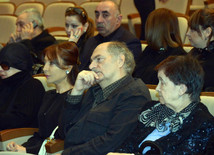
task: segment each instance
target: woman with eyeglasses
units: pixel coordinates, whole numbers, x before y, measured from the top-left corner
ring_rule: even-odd
[[[11,151],[18,152],[24,152],[36,154],[41,153],[43,149],[40,149],[45,139],[49,137],[53,132],[54,128],[55,130],[58,125],[58,130],[54,133],[54,137],[58,139],[64,139],[64,135],[61,126],[62,121],[61,114],[64,102],[68,92],[72,89],[76,79],[78,72],[79,56],[78,48],[74,42],[64,42],[58,45],[54,45],[47,47],[44,51],[44,60],[45,64],[43,69],[45,74],[47,78],[47,82],[55,84],[57,90],[51,90],[45,93],[42,104],[38,114],[39,127],[39,131],[33,134],[35,135],[29,139],[26,143],[22,144],[22,146],[18,145],[14,142],[12,142],[7,145],[7,149]]]
[[[7,129],[25,127],[38,127],[37,120],[37,114],[39,110],[42,100],[41,100],[44,94],[44,89],[41,83],[37,80],[33,78],[31,74],[33,62],[30,53],[29,49],[24,45],[20,43],[11,43],[2,48],[0,52],[0,130]]]
[[[94,36],[94,29],[95,31],[93,20],[90,18],[89,18],[87,13],[84,8],[80,7],[70,7],[66,9],[65,16],[65,29],[70,41],[76,42],[79,49],[80,57],[80,61],[81,59],[81,52],[84,47],[85,42],[91,37]]]

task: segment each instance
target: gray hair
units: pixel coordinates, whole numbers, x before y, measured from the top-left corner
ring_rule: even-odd
[[[32,21],[36,21],[38,25],[40,28],[41,29],[43,30],[44,28],[43,19],[40,13],[37,9],[33,8],[28,8],[30,9],[26,9],[22,11],[19,15],[24,14],[22,13],[27,13],[28,15],[29,20]]]
[[[132,53],[128,48],[124,42],[115,41],[111,41],[113,42],[110,42],[107,48],[107,50],[112,56],[117,57],[121,54],[125,56],[124,69],[127,74],[131,75],[133,72],[136,64],[135,63],[134,57]]]

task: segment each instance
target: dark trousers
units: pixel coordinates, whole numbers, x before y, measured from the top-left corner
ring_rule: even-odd
[[[140,15],[141,19],[141,34],[140,38],[141,40],[145,40],[145,24],[148,16],[150,12],[152,12],[155,8],[155,0],[134,0],[135,5]]]

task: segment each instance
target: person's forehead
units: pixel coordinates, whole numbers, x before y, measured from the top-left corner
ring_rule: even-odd
[[[28,22],[29,22],[28,15],[27,13],[22,13],[24,14],[19,15],[17,19],[17,22],[25,22],[23,23]]]
[[[107,43],[103,43],[105,44],[102,44],[96,47],[91,57],[91,59],[93,59],[98,56],[106,56],[110,55],[108,51],[107,52],[107,48],[108,44]]]
[[[71,15],[73,16],[66,16],[65,19],[66,19],[65,22],[72,23],[80,24],[82,22],[80,22],[78,17],[75,15]]]
[[[99,3],[96,9],[96,11],[101,12],[107,12],[111,13],[115,11],[116,9],[116,8],[113,2],[107,1],[105,2],[100,2],[100,5]]]

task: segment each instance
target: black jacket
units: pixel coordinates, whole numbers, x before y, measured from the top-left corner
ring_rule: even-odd
[[[13,128],[28,127],[38,127],[37,122],[37,116],[42,100],[45,91],[40,81],[37,80],[33,78],[32,77],[28,72],[20,72],[6,79],[1,80],[0,83],[0,130],[5,129]]]
[[[118,41],[125,42],[127,46],[132,52],[133,54],[135,59],[137,58],[142,51],[141,44],[140,40],[128,31],[126,30],[121,26],[115,31],[113,33],[106,37],[104,37],[99,34],[94,37],[89,38],[84,46],[84,47],[81,53],[80,54],[80,58],[81,64],[79,67],[80,70],[83,70],[88,69],[88,68],[90,64],[90,59],[93,52],[96,47],[100,44],[105,42],[114,41]]]
[[[94,108],[91,107],[94,101],[93,89],[97,88],[97,86],[90,88],[87,92],[83,97],[82,101],[76,105],[72,105],[72,103],[67,103],[63,113],[64,115],[62,119],[66,121],[64,127],[66,134],[65,145],[65,149],[62,155],[102,155],[114,150],[118,146],[120,145],[136,126],[137,122],[137,115],[142,107],[147,101],[151,100],[150,95],[148,89],[143,82],[139,79],[133,79],[132,77],[128,77],[127,79],[123,81],[119,87],[109,95],[109,97]],[[80,111],[76,113],[77,109]]]
[[[187,154],[204,154],[207,143],[208,145],[208,141],[211,137],[211,136],[214,132],[214,118],[209,112],[207,108],[204,104],[200,103],[193,109],[193,110],[189,116],[185,119],[184,119],[182,127],[176,132],[172,132],[165,136],[153,142],[152,143],[160,149],[161,154],[182,154],[180,155]],[[130,152],[135,153],[139,151],[138,145],[156,128],[154,127],[145,127],[144,123],[138,122],[138,126],[137,127],[132,133],[116,151],[119,152]],[[159,102],[155,101],[152,101],[154,102],[149,102],[143,107],[142,111],[144,111],[150,108]]]

